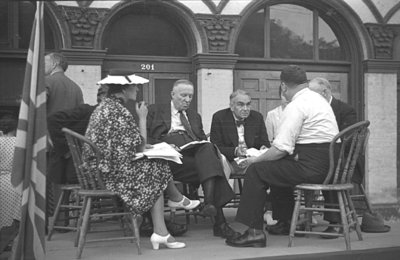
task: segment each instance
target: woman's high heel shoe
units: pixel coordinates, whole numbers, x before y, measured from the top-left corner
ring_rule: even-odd
[[[171,208],[182,208],[186,210],[190,210],[195,208],[199,206],[200,205],[200,201],[198,200],[189,200],[187,197],[183,196],[182,200],[178,202],[173,202],[175,201],[168,200],[167,205]],[[184,201],[187,200],[189,201],[189,204],[185,205],[184,206]]]
[[[169,234],[165,236],[161,236],[155,233],[153,233],[150,239],[151,242],[154,250],[158,250],[159,249],[159,245],[162,244],[166,245],[168,248],[175,249],[183,248],[186,246],[185,243],[174,241],[176,242],[168,242],[168,238],[170,237],[170,234]]]

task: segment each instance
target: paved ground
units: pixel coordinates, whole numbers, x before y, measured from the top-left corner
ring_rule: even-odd
[[[89,260],[139,259],[144,260],[153,259],[171,260],[204,259],[243,259],[256,258],[263,259],[273,257],[280,259],[290,258],[295,259],[327,259],[322,256],[333,256],[337,259],[345,259],[345,255],[351,257],[347,259],[365,259],[371,255],[373,260],[379,257],[375,254],[385,256],[381,259],[400,259],[400,221],[386,221],[391,227],[391,231],[387,233],[363,233],[364,241],[358,241],[356,234],[352,231],[351,238],[352,252],[346,252],[343,238],[324,240],[317,237],[311,237],[295,238],[293,247],[287,248],[288,236],[267,236],[267,248],[234,248],[226,246],[224,240],[212,236],[212,225],[208,219],[199,218],[199,222],[195,224],[192,218],[189,230],[183,237],[177,238],[187,244],[187,248],[176,250],[168,249],[152,250],[149,238],[141,237],[142,255],[138,256],[135,245],[127,241],[92,243],[86,245],[83,252],[82,259]],[[75,259],[76,250],[73,246],[73,233],[55,233],[51,241],[47,243],[47,260],[66,260]],[[226,210],[229,221],[233,221],[234,209]],[[233,226],[240,230],[244,228],[236,222]],[[105,235],[98,233],[90,236],[100,236]],[[182,217],[177,221],[185,221]],[[113,236],[109,232],[106,236]]]

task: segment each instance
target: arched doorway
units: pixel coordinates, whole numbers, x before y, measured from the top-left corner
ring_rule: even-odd
[[[173,3],[165,2],[128,2],[114,8],[113,12],[105,22],[99,37],[100,49],[106,49],[107,53],[102,68],[103,77],[113,68],[121,68],[128,69],[150,80],[149,85],[143,88],[138,99],[142,99],[150,104],[169,102],[173,82],[180,78],[194,80],[192,69],[192,56],[196,52],[195,37],[188,20],[184,16],[184,11]],[[194,100],[192,106],[195,110],[198,102]]]
[[[307,70],[309,79],[319,76],[327,78],[332,83],[334,95],[338,98],[355,106],[357,110],[359,118],[364,118],[362,109],[363,97],[361,70],[362,50],[355,46],[361,46],[351,27],[341,13],[344,7],[336,6],[329,6],[329,1],[298,1],[294,0],[282,1],[271,0],[259,2],[245,10],[242,23],[236,35],[235,51],[240,57],[235,68],[234,88],[244,88],[253,93],[254,109],[258,110],[265,116],[268,111],[279,105],[280,99],[278,92],[280,69],[289,64],[298,64]]]

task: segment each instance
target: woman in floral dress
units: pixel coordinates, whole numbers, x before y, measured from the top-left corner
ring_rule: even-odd
[[[126,75],[126,72],[119,71],[114,73],[120,76],[109,76],[98,83],[107,84],[109,88],[108,96],[102,100],[91,116],[85,136],[98,147],[102,156],[98,166],[104,180],[107,189],[117,193],[131,212],[139,216],[150,209],[154,226],[154,232],[150,239],[154,249],[158,249],[160,243],[170,248],[180,248],[185,247],[185,243],[177,242],[168,232],[164,220],[164,204],[163,193],[166,188],[170,199],[169,204],[187,209],[198,207],[199,201],[191,201],[181,194],[174,185],[171,173],[167,161],[159,159],[149,159],[145,158],[134,160],[136,152],[141,151],[146,143],[146,124],[147,106],[142,102],[136,104],[136,112],[139,118],[137,123],[132,115],[123,105],[129,100],[136,100],[138,84],[148,83],[146,79],[133,75]],[[83,158],[90,165],[91,155],[89,149],[84,146]]]

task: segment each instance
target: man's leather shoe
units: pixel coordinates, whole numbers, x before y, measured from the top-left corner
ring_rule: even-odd
[[[215,206],[211,204],[206,204],[199,213],[199,214],[203,216],[214,217],[217,215],[217,210]]]
[[[168,232],[173,236],[181,236],[185,233],[187,232],[187,225],[183,224],[180,224],[168,221],[165,221]],[[145,220],[147,221],[144,220],[140,226],[140,235],[144,237],[150,237],[153,233],[153,225],[151,221]]]
[[[240,233],[233,230],[229,224],[225,222],[224,222],[220,224],[214,224],[213,229],[213,235],[218,237],[225,238],[233,239],[234,238],[240,236]]]
[[[272,226],[267,226],[266,229],[267,230],[269,234],[274,235],[289,235],[290,231],[290,223],[286,221],[283,221],[279,220],[278,223]]]
[[[174,222],[168,221],[166,221],[166,225],[167,229],[171,235],[176,237],[181,236],[185,233],[187,232],[187,225],[183,224],[179,224]]]
[[[261,230],[257,230],[253,228],[249,228],[249,229],[245,231],[245,233],[237,237],[233,238],[229,238],[226,240],[226,244],[230,246],[237,247],[266,247],[266,237],[265,233]]]
[[[328,227],[322,232],[327,233],[338,234],[340,233],[340,229],[336,227]],[[321,235],[320,234],[320,238],[327,239],[334,239],[339,237],[337,236]]]
[[[146,237],[150,237],[152,235],[153,231],[153,225],[151,221],[146,218],[143,218],[143,220],[140,226],[139,230],[140,236]]]

